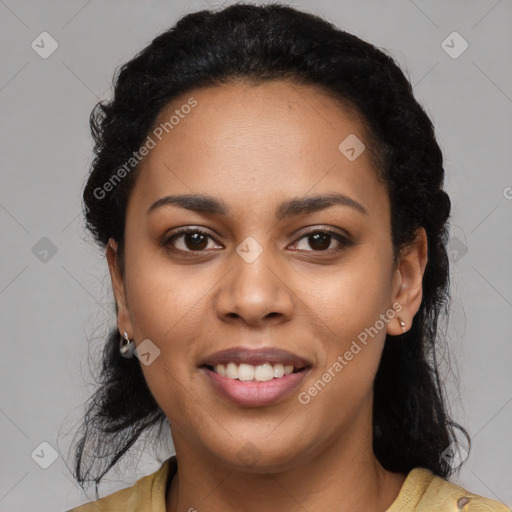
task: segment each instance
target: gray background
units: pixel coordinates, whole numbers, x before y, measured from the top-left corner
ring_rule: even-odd
[[[84,232],[80,212],[81,191],[92,156],[87,117],[96,101],[110,97],[113,71],[184,14],[209,5],[193,1],[28,1],[0,0],[2,54],[0,88],[2,158],[0,213],[2,247],[0,278],[1,344],[0,371],[0,511],[59,511],[94,498],[81,493],[70,477],[69,443],[94,381],[90,370],[107,329],[116,324],[105,259]],[[512,374],[512,266],[512,172],[512,67],[512,4],[511,0],[453,1],[341,1],[302,0],[289,3],[321,14],[345,29],[391,52],[412,82],[416,96],[433,119],[446,162],[447,188],[453,203],[451,251],[453,307],[447,330],[453,373],[445,373],[455,419],[466,426],[473,439],[472,454],[455,480],[470,491],[512,504]],[[141,476],[157,469],[160,462],[137,451],[100,489],[103,494],[129,485]],[[56,51],[44,60],[30,45],[45,30],[59,43]],[[456,30],[470,46],[455,59],[441,47],[444,40]],[[46,470],[32,459],[49,462],[50,449],[38,445],[47,441],[59,456]],[[90,358],[87,339],[92,337]],[[459,50],[460,41],[449,44]]]

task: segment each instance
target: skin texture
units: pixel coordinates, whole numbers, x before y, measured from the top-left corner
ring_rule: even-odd
[[[279,347],[308,359],[314,364],[299,391],[307,390],[348,349],[360,333],[371,326],[397,302],[402,306],[399,315],[408,330],[422,299],[422,278],[427,260],[427,244],[424,229],[419,230],[417,240],[393,263],[389,199],[385,186],[379,180],[366,151],[350,162],[337,147],[351,133],[364,142],[366,135],[359,118],[319,89],[278,80],[258,85],[242,83],[193,90],[172,103],[160,114],[163,121],[192,96],[198,103],[146,157],[128,203],[126,219],[124,273],[116,260],[116,241],[110,240],[106,253],[118,308],[118,328],[137,344],[148,338],[162,351],[152,365],[142,367],[151,392],[170,421],[180,471],[167,492],[167,512],[261,510],[385,511],[397,497],[406,475],[387,472],[372,452],[372,388],[386,336],[402,334],[397,316],[389,320],[358,354],[307,404],[300,403],[296,393],[271,406],[244,408],[226,400],[215,390],[198,366],[206,356],[230,347]],[[276,221],[277,204],[288,199],[335,192],[345,194],[363,205],[368,214],[340,205]],[[201,214],[172,204],[146,212],[155,201],[169,194],[207,194],[224,201],[231,211],[228,215]],[[196,254],[192,240],[184,235],[164,244],[179,226],[192,226],[210,235]],[[354,242],[345,246],[332,236],[325,244],[332,252],[322,251],[306,234],[330,228]],[[264,252],[250,265],[235,250],[250,235],[260,244]],[[256,462],[248,467],[238,453],[251,442]]]

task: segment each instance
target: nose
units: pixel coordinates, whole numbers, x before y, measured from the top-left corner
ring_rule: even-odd
[[[243,323],[255,327],[263,327],[270,324],[275,325],[287,322],[292,318],[294,303],[294,293],[287,279],[287,273],[276,262],[275,258],[271,258],[267,249],[256,260],[249,263],[234,252],[231,270],[225,276],[215,297],[215,307],[218,318],[227,323]]]

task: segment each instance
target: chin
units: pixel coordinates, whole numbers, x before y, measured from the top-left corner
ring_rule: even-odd
[[[256,436],[249,440],[245,434],[242,440],[235,443],[230,437],[230,446],[225,446],[225,450],[219,451],[220,446],[216,445],[216,449],[211,451],[211,456],[218,460],[222,460],[227,467],[243,472],[261,474],[277,473],[289,470],[303,462],[306,457],[307,448],[299,446],[296,439],[290,439],[284,442],[282,438],[277,440],[271,441],[264,435],[260,437]]]

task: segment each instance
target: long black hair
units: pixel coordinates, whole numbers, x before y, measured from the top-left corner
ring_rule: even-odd
[[[318,16],[278,3],[259,5],[239,3],[217,10],[203,10],[183,16],[174,26],[157,37],[132,60],[122,66],[114,79],[114,95],[111,101],[98,103],[89,118],[95,145],[95,156],[83,195],[86,226],[103,249],[111,236],[117,241],[119,263],[122,269],[126,205],[137,176],[137,166],[114,183],[115,174],[141,147],[154,125],[158,114],[175,98],[196,88],[219,85],[241,80],[253,83],[288,79],[300,84],[311,84],[322,88],[333,98],[360,114],[368,133],[370,154],[374,156],[380,178],[385,182],[390,199],[392,243],[395,255],[415,238],[416,229],[424,227],[428,238],[428,260],[423,279],[423,298],[410,330],[400,337],[387,338],[374,384],[373,450],[383,467],[391,471],[405,473],[420,465],[445,478],[454,470],[444,452],[456,438],[455,429],[462,431],[470,445],[469,436],[465,429],[450,419],[439,369],[438,350],[445,340],[438,325],[440,313],[448,316],[449,294],[449,263],[446,249],[450,200],[443,188],[444,173],[442,152],[436,140],[432,121],[414,97],[411,85],[393,58],[384,51],[339,28]],[[75,449],[74,474],[80,485],[99,481],[127,452],[142,434],[165,422],[166,418],[147,386],[137,358],[123,360],[118,351],[119,334],[114,326],[104,346],[100,386],[87,403],[85,417]],[[106,182],[115,184],[106,191]]]

